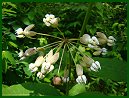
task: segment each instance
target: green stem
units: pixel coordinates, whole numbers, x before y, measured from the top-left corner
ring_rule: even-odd
[[[79,33],[79,38],[84,34],[86,27],[86,26],[88,22],[88,20],[90,16],[91,9],[94,3],[89,3],[88,11],[86,13],[83,24],[81,30],[80,35]]]
[[[57,27],[56,27],[59,32],[60,32],[63,37],[64,38],[65,38],[63,32],[61,32],[61,30]]]
[[[60,50],[64,43],[64,41],[61,43],[60,43],[58,48],[55,53],[56,53]]]
[[[71,43],[70,44],[76,48],[82,55],[83,56],[85,56],[85,54],[80,51],[76,46]],[[86,56],[90,58],[87,54]]]
[[[76,38],[72,38],[67,40],[72,41],[76,40],[74,41],[79,40],[81,40]]]
[[[60,62],[58,70],[58,76],[59,74],[59,73],[62,61],[64,53],[64,52],[66,45],[65,43],[63,50]]]
[[[75,65],[76,65],[76,63],[73,56],[71,51],[69,45],[67,45],[68,48],[71,56],[73,60]]]
[[[62,41],[56,41],[58,42],[54,42],[46,45],[42,47],[38,47],[37,50],[44,50],[44,48],[49,47],[54,45],[52,44],[56,45],[54,44],[60,44],[58,43]]]
[[[62,38],[51,35],[47,34],[37,33],[36,34],[45,36],[49,36],[55,38],[63,40],[62,39]]]

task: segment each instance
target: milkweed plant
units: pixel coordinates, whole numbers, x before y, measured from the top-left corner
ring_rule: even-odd
[[[53,29],[57,29],[60,33],[63,36],[61,37],[57,37],[52,35],[40,33],[36,33],[38,32],[32,30],[32,28],[36,25],[32,24],[28,25],[25,29],[21,28],[18,28],[16,31],[16,37],[20,38],[24,38],[27,37],[32,39],[36,39],[34,37],[37,35],[45,36],[54,38],[58,40],[59,41],[53,42],[42,47],[32,47],[28,49],[24,52],[23,50],[19,49],[20,51],[18,54],[18,55],[21,61],[22,60],[26,59],[26,57],[30,57],[30,59],[32,55],[45,50],[45,48],[49,47],[50,49],[51,50],[47,53],[43,55],[39,55],[34,62],[30,63],[29,66],[29,70],[33,73],[31,74],[36,74],[35,76],[39,78],[39,80],[40,80],[44,79],[46,75],[53,71],[55,68],[54,64],[58,63],[58,71],[56,76],[54,77],[53,78],[53,84],[58,85],[59,85],[62,83],[66,83],[70,81],[70,65],[65,66],[64,70],[64,74],[63,76],[59,76],[60,71],[65,51],[66,50],[68,51],[72,60],[74,64],[73,65],[75,71],[77,75],[76,80],[75,78],[76,83],[81,84],[86,84],[88,81],[87,77],[83,72],[84,69],[88,71],[88,72],[93,71],[97,73],[101,70],[101,65],[99,61],[95,61],[91,56],[85,54],[80,51],[77,45],[80,44],[84,45],[83,46],[88,48],[92,50],[93,55],[98,56],[107,55],[108,51],[107,46],[110,47],[111,47],[116,44],[115,43],[116,39],[112,36],[106,36],[104,33],[100,32],[96,32],[96,35],[92,36],[89,34],[84,34],[79,38],[69,38],[65,37],[63,32],[58,27],[60,19],[59,17],[55,17],[55,15],[51,14],[46,14],[44,18],[43,19],[44,24],[48,27],[53,27]],[[80,55],[80,59],[78,61],[76,60],[72,50],[74,49],[75,51],[73,52],[81,54]],[[59,64],[58,62],[59,60]]]

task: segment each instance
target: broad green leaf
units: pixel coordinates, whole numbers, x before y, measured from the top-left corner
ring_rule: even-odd
[[[58,92],[55,88],[48,84],[42,83],[35,83],[27,82],[29,83],[25,83],[9,86],[11,87],[2,88],[2,96],[59,96],[60,95],[59,90]]]
[[[2,58],[5,58],[9,60],[11,64],[15,65],[16,61],[15,63],[15,60],[12,55],[11,52],[7,51],[2,51]]]
[[[76,95],[77,96],[107,96],[102,93],[97,91],[96,91],[86,91],[86,92]]]
[[[69,96],[73,96],[77,95],[86,91],[85,86],[85,84],[76,84],[76,85],[72,87],[69,91]]]
[[[127,62],[119,60],[115,58],[96,58],[98,57],[94,58],[94,60],[96,60],[100,62],[101,66],[101,70],[98,71],[100,72],[91,72],[91,74],[106,80],[109,79],[116,81],[122,81],[126,82],[127,80]]]

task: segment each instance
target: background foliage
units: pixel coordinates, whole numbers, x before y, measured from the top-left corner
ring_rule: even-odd
[[[54,86],[51,81],[53,76],[56,75],[57,69],[54,70],[54,72],[50,73],[45,79],[40,81],[36,78],[36,80],[28,69],[28,64],[35,60],[36,55],[23,61],[19,61],[18,55],[19,49],[25,50],[31,47],[36,47],[43,46],[56,40],[51,38],[36,36],[38,40],[33,40],[28,38],[20,39],[15,37],[15,30],[20,27],[24,28],[28,25],[35,24],[34,31],[39,32],[50,34],[57,36],[61,36],[58,31],[50,27],[46,27],[42,20],[46,13],[51,13],[55,15],[55,16],[60,18],[59,27],[67,38],[78,38],[84,19],[86,13],[88,8],[89,3],[85,2],[75,3],[71,2],[61,3],[55,3],[25,2],[19,3],[3,2],[2,5],[2,92],[3,96],[12,95],[20,95],[20,94],[32,96],[49,95],[66,95],[66,89],[65,91],[66,83],[59,86]],[[71,81],[69,85],[69,96],[82,95],[96,95],[120,96],[127,96],[127,2],[115,2],[109,3],[96,2],[93,6],[91,11],[87,26],[86,27],[86,33],[91,35],[95,35],[97,31],[103,32],[108,36],[113,35],[117,41],[115,46],[111,48],[109,46],[108,49],[112,51],[109,51],[107,56],[101,57],[93,57],[102,63],[102,70],[98,73],[87,73],[85,70],[85,74],[87,74],[89,79],[88,84],[84,85],[80,85],[75,83],[75,76],[74,67],[71,74]],[[83,52],[92,56],[91,50],[86,49],[82,50],[80,44],[80,50]],[[64,58],[63,65],[64,67],[67,62],[68,55],[66,50]],[[47,87],[48,92],[45,91]],[[62,76],[63,69],[61,74]]]

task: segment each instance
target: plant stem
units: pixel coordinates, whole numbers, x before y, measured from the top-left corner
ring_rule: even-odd
[[[58,48],[55,53],[56,53],[60,50],[64,43],[64,41],[61,43],[60,43]]]
[[[63,32],[61,32],[61,30],[57,27],[56,27],[59,32],[60,32],[64,39],[65,39]]]
[[[62,61],[64,53],[64,52],[66,45],[65,43],[63,50],[60,62],[58,70],[58,76],[59,74],[59,73]]]
[[[85,54],[80,51],[76,46],[71,43],[70,44],[76,48],[82,55],[83,56],[85,56]],[[90,58],[87,54],[86,56]]]
[[[51,35],[47,34],[37,33],[36,34],[40,35],[49,36],[55,38],[63,40],[62,39],[62,38]]]
[[[70,41],[79,40],[81,40],[76,38],[67,39]]]
[[[68,47],[68,43],[67,46],[70,52],[70,54],[73,60],[75,65],[76,65],[76,63],[74,59],[71,51],[69,45]]]
[[[86,27],[86,26],[88,22],[88,20],[90,16],[91,9],[94,3],[89,3],[88,11],[86,13],[83,24],[81,30],[80,35],[79,33],[79,38],[84,34]]]

